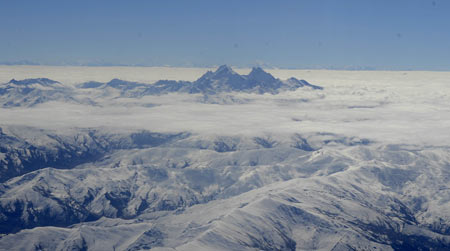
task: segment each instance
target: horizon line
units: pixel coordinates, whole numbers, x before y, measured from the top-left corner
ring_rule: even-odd
[[[228,64],[207,65],[162,65],[140,64],[124,64],[104,63],[70,64],[72,63],[62,64],[50,64],[30,62],[23,63],[17,62],[0,62],[0,66],[31,66],[64,67],[128,67],[169,68],[194,68],[200,69],[217,68],[223,65],[226,65],[236,69],[250,69],[255,67],[259,67],[264,69],[273,70],[320,70],[343,71],[412,71],[441,72],[450,72],[450,68],[448,69],[429,69],[421,67],[422,68],[405,68],[401,67],[395,68],[381,68],[369,66],[350,66],[346,67],[328,66],[296,67],[279,67],[270,65],[252,64],[245,66],[232,65]]]

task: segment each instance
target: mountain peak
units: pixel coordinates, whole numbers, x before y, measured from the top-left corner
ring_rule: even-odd
[[[252,71],[250,72],[265,72],[261,67],[257,66],[258,67],[252,67]]]
[[[237,74],[236,72],[232,70],[232,68],[227,65],[221,65],[214,73],[215,76],[221,76],[233,74]]]
[[[219,66],[217,70],[216,71],[216,72],[225,71],[233,71],[230,66],[229,66],[225,64],[220,66]]]
[[[250,73],[249,74],[249,75],[262,74],[271,75],[265,71],[260,67],[253,67]]]
[[[210,79],[215,79],[215,80],[219,79],[228,78],[231,76],[239,75],[239,74],[235,72],[227,65],[220,65],[214,72],[212,71],[208,71],[200,77],[197,81],[202,81]]]
[[[272,82],[276,80],[270,73],[268,73],[265,71],[260,67],[253,67],[251,72],[249,73],[248,78],[254,80],[264,82]]]

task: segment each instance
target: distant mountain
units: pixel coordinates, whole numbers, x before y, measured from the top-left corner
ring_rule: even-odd
[[[31,107],[45,102],[58,100],[59,101],[81,103],[73,97],[73,90],[72,88],[61,83],[47,78],[33,78],[31,79],[17,80],[13,79],[6,83],[0,85],[0,106],[5,107],[16,107],[20,106]]]
[[[62,87],[60,83],[57,81],[52,80],[47,78],[32,78],[34,79],[17,80],[13,79],[9,81],[9,84],[12,85],[27,87],[36,87],[40,86],[49,87]]]
[[[211,95],[223,93],[241,92],[262,94],[267,93],[276,94],[283,91],[293,91],[299,88],[307,87],[315,90],[323,88],[295,78],[290,78],[284,81],[276,78],[259,67],[254,67],[248,75],[241,75],[233,71],[228,65],[222,65],[215,71],[209,71],[193,82],[189,81],[160,80],[152,84],[126,81],[117,78],[105,83],[93,81],[82,83],[74,87],[46,78],[36,78],[20,80],[13,79],[6,83],[0,85],[0,106],[5,108],[18,107],[32,107],[36,105],[50,101],[57,101],[73,103],[80,103],[93,105],[97,103],[91,100],[100,97],[120,97],[135,98],[150,95],[162,95],[170,93],[181,93],[198,94]],[[227,101],[219,101],[223,103]]]
[[[209,71],[194,82],[184,81],[161,80],[151,85],[134,82],[130,82],[118,79],[114,79],[107,83],[91,82],[87,82],[78,86],[81,88],[92,88],[101,89],[112,88],[120,90],[122,96],[133,97],[148,95],[160,95],[175,92],[196,94],[194,93],[209,94],[214,94],[228,92],[242,92],[263,94],[268,93],[276,94],[282,91],[291,91],[303,87],[308,87],[314,89],[324,89],[321,87],[313,85],[304,80],[299,80],[295,78],[291,78],[285,81],[276,78],[259,67],[255,67],[248,75],[241,75],[235,72],[228,65],[222,65],[215,71]]]
[[[191,93],[203,93],[208,94],[220,92],[240,91],[244,90],[247,83],[246,78],[233,71],[231,68],[225,65],[222,65],[214,72],[209,71],[206,73],[192,84]]]
[[[36,78],[34,79],[30,79],[18,80],[12,79],[7,83],[0,85],[0,100],[3,107],[26,106],[33,106],[40,103],[51,100],[63,98],[63,93],[66,88],[60,83],[56,81],[50,79],[44,78]]]
[[[275,94],[281,91],[292,90],[303,87],[310,87],[314,89],[324,89],[321,87],[309,84],[306,80],[299,80],[295,78],[291,78],[285,81],[276,78],[259,67],[254,67],[248,75],[240,75],[234,71],[228,66],[222,65],[214,72],[209,71],[193,83],[192,86],[191,93],[197,92],[206,94],[224,92],[244,92],[264,94],[265,93],[270,93]]]

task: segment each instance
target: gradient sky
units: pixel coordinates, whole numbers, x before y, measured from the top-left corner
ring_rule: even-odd
[[[92,65],[96,64],[170,66],[212,66],[226,64],[243,67],[258,65],[283,68],[396,69],[450,70],[450,0],[351,0],[257,1],[155,1],[97,1],[81,0],[73,1],[59,0],[51,1],[21,0],[7,1],[0,1],[0,63],[26,61],[44,64],[76,64]]]

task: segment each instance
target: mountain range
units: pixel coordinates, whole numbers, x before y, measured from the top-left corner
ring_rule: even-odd
[[[90,89],[102,89],[113,88],[121,91],[121,95],[129,97],[136,97],[148,95],[161,95],[175,92],[182,93],[211,95],[212,94],[235,92],[242,92],[262,94],[267,93],[276,94],[282,91],[292,91],[302,87],[307,87],[318,90],[323,88],[309,83],[304,80],[299,80],[295,78],[291,78],[285,81],[275,78],[270,74],[266,72],[260,67],[254,67],[248,75],[241,75],[233,71],[228,65],[222,65],[215,72],[209,71],[193,82],[185,81],[160,80],[151,85],[134,82],[130,82],[118,79],[114,79],[107,83],[93,82],[80,83],[79,88]]]
[[[0,245],[14,250],[288,250],[410,250],[416,248],[438,250],[446,250],[450,244],[450,215],[448,211],[448,192],[445,188],[449,181],[445,163],[450,163],[448,149],[417,150],[397,145],[384,146],[367,140],[330,134],[293,135],[289,138],[232,136],[207,137],[188,133],[166,134],[138,131],[129,134],[121,132],[104,132],[92,129],[61,134],[28,127],[7,127],[2,130],[1,166],[14,172],[2,172],[3,181],[0,186]]]
[[[266,93],[276,94],[283,91],[293,91],[301,87],[305,87],[317,90],[324,88],[309,83],[304,80],[300,80],[293,78],[283,81],[272,76],[261,68],[257,67],[253,68],[248,75],[241,75],[232,70],[229,66],[222,65],[215,72],[209,71],[194,82],[185,81],[160,80],[152,84],[133,82],[117,79],[113,79],[106,83],[91,81],[79,84],[75,86],[66,85],[54,80],[43,78],[17,80],[13,79],[7,83],[0,84],[0,102],[3,107],[14,107],[21,106],[30,107],[42,103],[50,101],[58,101],[74,103],[95,104],[95,97],[76,98],[80,90],[95,90],[103,93],[102,96],[107,96],[118,91],[120,97],[140,97],[150,95],[161,95],[171,93],[182,93],[212,95],[221,93],[240,92],[263,94]]]

